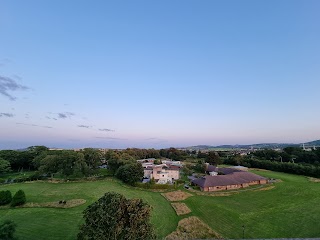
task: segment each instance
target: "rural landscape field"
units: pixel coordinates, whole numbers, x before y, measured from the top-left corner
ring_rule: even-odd
[[[28,202],[38,203],[59,201],[60,200],[82,199],[86,200],[86,204],[76,207],[63,209],[35,207],[24,207],[12,209],[0,209],[0,220],[10,217],[18,225],[16,235],[22,239],[75,239],[82,221],[82,211],[91,203],[108,191],[114,191],[123,194],[129,198],[141,198],[148,202],[153,208],[151,221],[155,228],[158,239],[162,239],[175,230],[179,220],[191,216],[197,216],[215,231],[225,238],[243,238],[243,224],[245,228],[245,238],[291,238],[295,237],[304,238],[319,237],[319,227],[316,223],[320,221],[320,210],[317,206],[320,199],[320,183],[310,181],[307,177],[268,171],[255,171],[260,175],[280,180],[267,187],[250,189],[228,192],[224,195],[207,194],[197,191],[193,192],[187,191],[193,195],[182,201],[193,211],[187,215],[177,216],[170,204],[160,193],[129,187],[117,180],[111,179],[88,182],[76,182],[60,183],[40,182],[20,183],[0,186],[0,190],[10,190],[14,192],[23,188],[28,198]]]
[[[320,0],[271,0],[267,1],[247,0],[174,0],[155,1],[145,0],[92,0],[45,1],[35,0],[0,0],[0,240],[132,240],[245,239],[320,238],[320,110],[320,80]]]

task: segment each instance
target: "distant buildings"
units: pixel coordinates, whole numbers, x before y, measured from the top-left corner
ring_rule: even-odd
[[[154,179],[156,183],[161,184],[173,183],[176,180],[180,179],[180,169],[182,165],[181,165],[179,161],[163,160],[161,164],[154,164],[155,159],[143,159],[139,160],[136,160],[141,163],[144,169],[144,178],[149,180]]]

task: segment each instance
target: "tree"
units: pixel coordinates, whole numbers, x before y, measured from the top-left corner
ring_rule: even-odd
[[[26,201],[26,197],[24,191],[22,190],[18,190],[15,194],[12,199],[11,205],[12,207],[17,206],[23,205]]]
[[[110,157],[108,161],[108,165],[110,169],[113,173],[116,173],[118,168],[126,164],[135,163],[136,163],[135,159],[133,157],[126,153],[118,153],[114,152]]]
[[[135,185],[135,183],[143,178],[144,174],[143,168],[141,164],[139,163],[130,163],[132,164],[127,164],[120,167],[118,169],[115,176],[124,182],[131,185]]]
[[[218,153],[214,151],[210,151],[207,156],[206,158],[206,162],[212,165],[216,165],[215,166],[221,163],[222,162]]]
[[[56,151],[54,155],[39,155],[45,157],[41,159],[36,159],[39,164],[39,170],[41,173],[50,174],[53,178],[53,174],[60,172],[64,177],[73,176],[80,177],[89,175],[90,172],[87,164],[85,161],[84,156],[81,152],[77,152],[64,150],[65,151]]]
[[[0,174],[5,173],[11,171],[10,162],[5,160],[1,158],[0,159]]]
[[[14,233],[15,231],[16,225],[13,221],[9,220],[5,220],[4,222],[0,223],[0,239],[3,240],[11,240],[18,239],[14,237]]]
[[[8,190],[4,191],[0,191],[0,206],[3,205],[9,204],[12,200],[12,195],[10,191]]]
[[[80,231],[78,235],[78,240],[92,240],[97,239],[101,240],[112,239],[121,239],[132,240],[136,239],[140,240],[147,239],[154,239],[155,237],[153,229],[150,223],[150,217],[151,207],[140,199],[126,199],[123,195],[112,192],[108,192],[96,202],[88,206],[84,211],[84,217],[85,223],[80,227]]]
[[[100,153],[98,149],[88,148],[84,148],[81,152],[83,153],[85,161],[88,167],[92,170],[96,169],[100,164],[101,166]]]

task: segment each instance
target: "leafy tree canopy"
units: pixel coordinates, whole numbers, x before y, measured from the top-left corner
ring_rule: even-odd
[[[210,151],[206,157],[206,162],[212,165],[217,165],[222,163],[222,159],[221,161],[220,157],[218,153],[214,151]]]
[[[142,179],[144,174],[142,165],[139,163],[130,163],[132,164],[127,164],[120,167],[119,168],[116,173],[116,177],[123,181],[123,182],[127,183],[131,185],[135,185],[136,182],[141,180]]]
[[[148,239],[154,239],[155,235],[152,227],[150,223],[150,217],[151,207],[140,199],[126,199],[123,195],[112,192],[107,193],[96,202],[87,207],[84,212],[84,217],[85,223],[80,227],[80,231],[78,235],[78,240],[91,240],[98,239],[102,240],[111,239],[141,240]]]
[[[5,160],[1,158],[0,159],[0,174],[9,172],[11,171],[10,162]]]
[[[0,239],[3,240],[13,240],[18,239],[14,237],[15,229],[16,229],[16,225],[13,221],[9,220],[5,220],[4,222],[0,223]]]

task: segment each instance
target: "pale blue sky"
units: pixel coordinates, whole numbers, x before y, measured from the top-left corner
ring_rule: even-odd
[[[304,142],[320,138],[320,13],[320,1],[278,1],[185,1],[86,1],[0,0],[0,149],[25,147],[33,145],[46,145],[50,147],[98,147],[113,148],[136,147],[157,148],[173,146],[177,147],[204,144],[214,145],[227,144],[245,144],[267,142]]]

